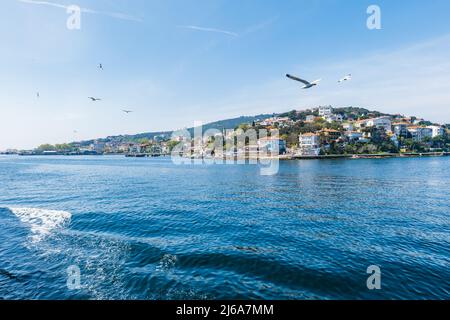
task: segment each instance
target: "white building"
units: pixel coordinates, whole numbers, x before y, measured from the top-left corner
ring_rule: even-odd
[[[390,117],[386,116],[384,117],[374,118],[365,120],[363,123],[364,123],[366,127],[375,127],[379,129],[383,129],[387,132],[392,132],[392,123]]]
[[[444,136],[445,132],[444,128],[440,126],[432,125],[433,126],[428,126],[427,128],[432,130],[432,138],[439,136]]]
[[[334,110],[331,106],[320,106],[318,109],[320,118],[321,117],[327,117],[332,115]]]
[[[320,136],[316,134],[312,133],[307,133],[299,136],[299,145],[300,155],[305,156],[318,156],[320,153]]]

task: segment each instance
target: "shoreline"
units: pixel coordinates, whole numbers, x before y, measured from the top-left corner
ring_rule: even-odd
[[[378,159],[401,158],[411,158],[434,157],[441,157],[450,156],[450,152],[427,152],[423,153],[397,153],[389,154],[391,153],[379,154],[359,154],[337,155],[320,155],[316,156],[286,155],[282,155],[275,157],[251,157],[247,156],[243,157],[238,157],[234,156],[229,159],[225,158],[222,160],[230,160],[231,158],[234,160],[266,160],[275,159],[287,161],[298,160],[327,160],[350,159],[354,160],[363,159]],[[0,154],[3,156],[11,156],[28,157],[32,156],[41,157],[59,156],[74,157],[87,156],[91,157],[108,156],[122,156],[128,158],[153,158],[157,157],[166,158],[168,155],[157,155],[159,156],[143,154],[102,154],[80,155],[56,154],[51,155],[35,154]],[[219,160],[222,158],[216,157],[207,158],[194,156],[190,158],[193,160],[203,159],[208,160]]]
[[[450,152],[428,152],[424,153],[401,153],[371,154],[367,154],[345,155],[330,155],[308,156],[293,156],[291,160],[304,160],[313,159],[317,160],[330,159],[377,159],[400,158],[410,158],[433,157],[441,157],[450,156]]]

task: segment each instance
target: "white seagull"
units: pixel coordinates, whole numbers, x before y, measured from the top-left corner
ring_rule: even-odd
[[[131,110],[121,110],[125,113],[128,114],[134,112]]]
[[[350,74],[348,74],[348,75],[339,80],[338,83],[342,83],[348,81],[350,81],[352,79],[352,75]]]
[[[318,85],[321,80],[321,79],[316,80],[312,82],[309,82],[307,81],[294,76],[288,74],[286,75],[289,79],[294,80],[302,83],[305,85],[301,88],[304,89],[308,89]]]

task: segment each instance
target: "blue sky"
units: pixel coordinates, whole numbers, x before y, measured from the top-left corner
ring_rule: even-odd
[[[176,129],[192,126],[195,120],[206,122],[244,115],[278,112],[330,104],[338,107],[349,105],[367,107],[387,112],[421,116],[437,122],[450,123],[450,58],[450,2],[446,0],[425,1],[305,0],[174,0],[51,0],[34,3],[30,0],[3,0],[0,15],[0,151],[9,148],[30,148],[42,143],[57,143],[112,135]],[[73,4],[83,7],[81,30],[68,30],[65,25],[68,15],[63,7]],[[382,30],[370,30],[366,28],[367,7],[372,4],[380,5],[382,15]],[[309,80],[324,79],[319,87],[306,91],[284,77],[286,73],[293,73]],[[337,79],[352,72],[354,79],[344,85],[337,85]],[[89,96],[101,97],[103,101],[95,103],[88,100]],[[120,109],[132,109],[134,113],[126,116]],[[103,71],[96,69],[99,62],[105,66]],[[35,98],[38,90],[41,98]]]

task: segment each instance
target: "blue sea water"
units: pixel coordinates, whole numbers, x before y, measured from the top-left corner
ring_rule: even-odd
[[[273,176],[261,176],[257,165],[176,166],[168,159],[133,159],[115,156],[95,157],[30,157],[0,156],[0,299],[450,299],[450,158],[432,158],[360,160],[289,161],[281,163],[279,173]],[[366,269],[372,265],[381,267],[382,290],[368,290]],[[79,289],[72,290],[67,285],[69,266],[77,266],[81,272]]]

